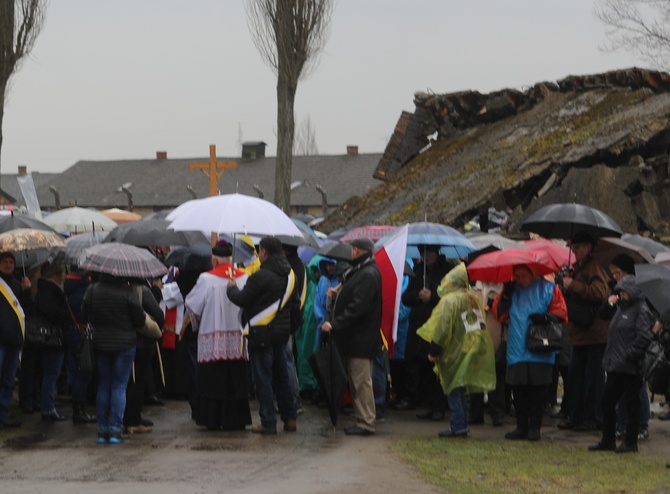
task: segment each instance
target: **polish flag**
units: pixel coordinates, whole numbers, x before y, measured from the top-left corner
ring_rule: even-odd
[[[408,237],[408,224],[397,229],[395,233],[385,242],[383,246],[374,253],[377,265],[381,273],[382,289],[382,308],[381,329],[384,345],[388,348],[389,356],[393,357],[393,346],[397,336],[397,330],[401,293]]]

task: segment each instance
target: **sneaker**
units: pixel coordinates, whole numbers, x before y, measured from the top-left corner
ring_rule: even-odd
[[[108,433],[99,432],[98,435],[97,440],[97,444],[105,444],[109,441],[109,437]]]
[[[638,434],[638,441],[642,441],[650,439],[649,438],[649,431],[647,430],[640,430]]]
[[[615,449],[615,453],[625,453],[638,452],[638,445],[636,444],[626,444],[625,442]]]

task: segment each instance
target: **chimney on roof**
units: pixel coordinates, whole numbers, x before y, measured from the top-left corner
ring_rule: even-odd
[[[242,159],[247,159],[251,160],[265,158],[265,148],[267,144],[261,141],[242,142]]]
[[[167,158],[167,151],[156,151],[156,159],[159,160],[166,160]]]
[[[346,149],[347,151],[347,156],[349,156],[353,157],[358,156],[358,146],[356,145],[348,145]]]
[[[18,168],[18,175],[20,176],[27,175],[27,166],[25,165],[19,165]]]

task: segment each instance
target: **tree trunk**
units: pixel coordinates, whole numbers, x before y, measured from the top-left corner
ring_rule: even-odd
[[[278,140],[277,145],[277,151],[275,175],[275,186],[274,203],[288,215],[290,212],[290,204],[291,192],[290,188],[292,164],[292,151],[293,145],[295,124],[294,119],[294,106],[296,90],[296,85],[289,82],[286,77],[281,77],[281,71],[278,78],[277,91],[277,100],[278,104],[277,115]]]

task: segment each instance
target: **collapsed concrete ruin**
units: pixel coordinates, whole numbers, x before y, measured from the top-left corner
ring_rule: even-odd
[[[670,221],[666,212],[670,210],[668,148],[670,144],[670,74],[633,68],[588,76],[571,76],[554,83],[539,83],[524,91],[508,89],[487,94],[470,91],[442,95],[416,93],[414,114],[403,112],[374,175],[385,182],[364,196],[351,198],[319,226],[326,232],[345,226],[371,224],[400,224],[425,220],[461,227],[474,216],[492,206],[510,213],[509,232],[516,233],[522,220],[540,207],[550,203],[576,202],[600,209],[613,217],[627,233],[648,232],[660,238],[670,239]]]

